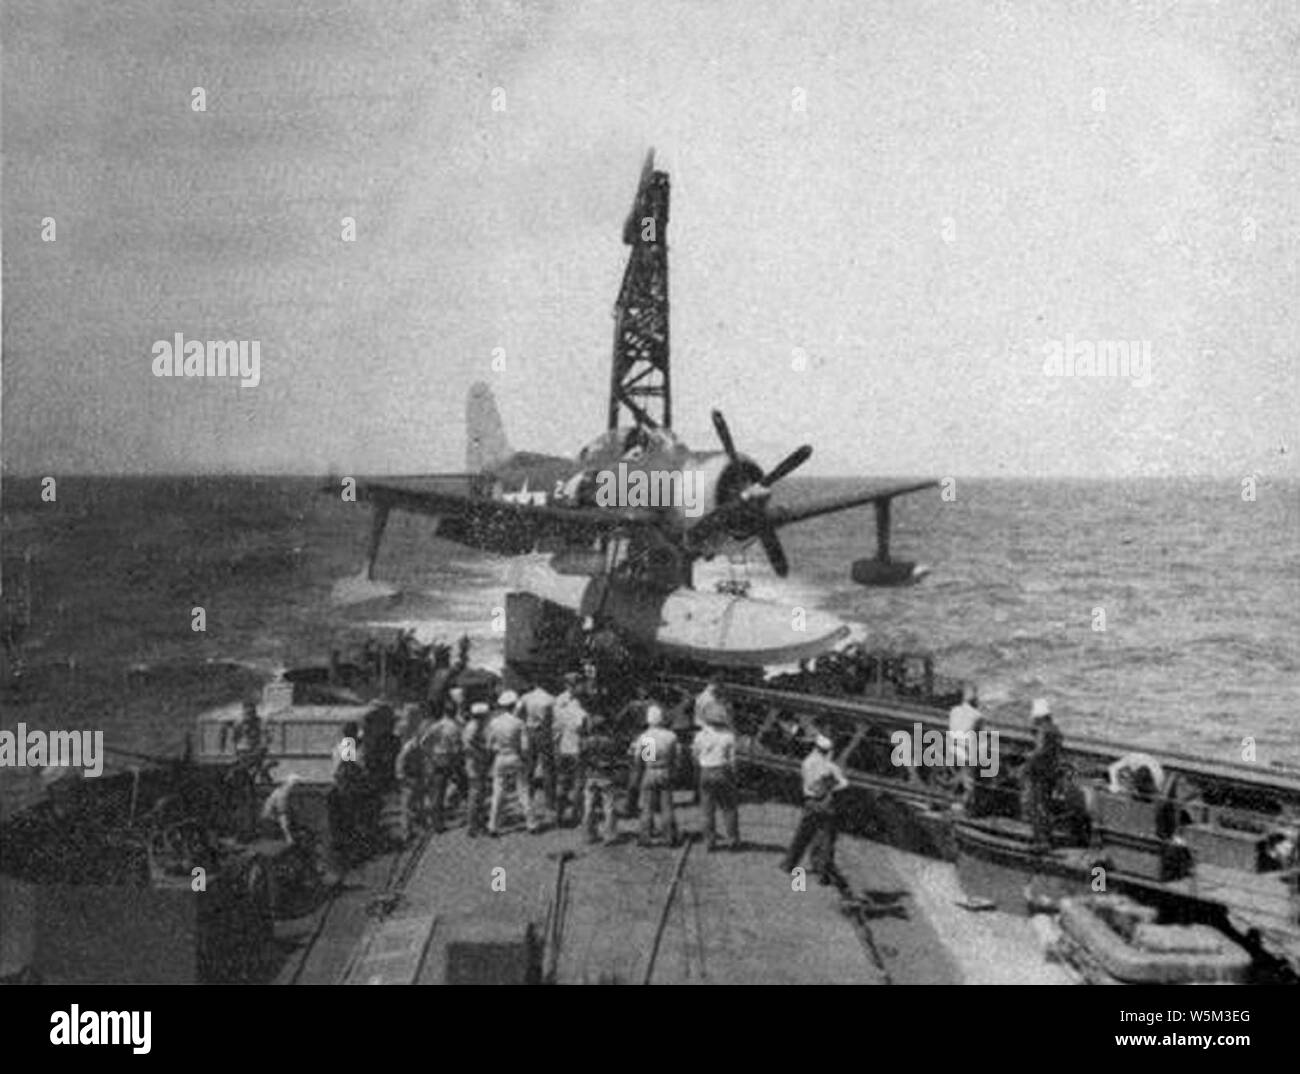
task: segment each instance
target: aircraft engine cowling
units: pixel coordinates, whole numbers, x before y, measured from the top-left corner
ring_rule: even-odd
[[[767,511],[767,500],[773,485],[803,465],[813,453],[810,445],[802,445],[766,473],[751,459],[738,453],[722,412],[714,410],[711,416],[724,454],[699,460],[700,469],[705,472],[713,510],[692,521],[688,536],[694,554],[713,555],[726,538],[738,541],[758,539],[775,574],[782,578],[788,574],[789,566],[774,525]]]
[[[739,500],[743,492],[762,479],[763,471],[754,461],[743,456],[731,459],[723,454],[706,456],[694,463],[696,495],[703,511],[693,517],[686,517],[688,526]],[[727,535],[736,540],[744,540],[754,536],[752,526],[731,525],[726,528]]]

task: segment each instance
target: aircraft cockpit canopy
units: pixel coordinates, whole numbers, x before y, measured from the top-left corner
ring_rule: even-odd
[[[670,430],[662,428],[653,429],[645,426],[630,426],[606,431],[583,448],[578,456],[583,462],[599,458],[619,458],[633,460],[643,454],[658,454],[674,450],[680,446],[679,442]]]

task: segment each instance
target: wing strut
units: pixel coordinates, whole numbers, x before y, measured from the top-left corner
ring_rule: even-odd
[[[391,507],[385,502],[375,502],[372,511],[372,523],[366,562],[366,578],[369,582],[375,580],[374,570]]]

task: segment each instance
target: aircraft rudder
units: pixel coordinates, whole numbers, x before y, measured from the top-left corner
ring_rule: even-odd
[[[484,381],[474,382],[469,390],[466,407],[466,463],[468,471],[475,473],[481,472],[507,457],[510,452],[503,425],[492,390]]]

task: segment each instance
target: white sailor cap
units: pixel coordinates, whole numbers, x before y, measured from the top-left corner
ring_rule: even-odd
[[[518,700],[518,696],[516,692],[512,690],[508,690],[499,695],[497,702],[498,707],[503,708],[511,708],[517,704]]]
[[[817,749],[829,752],[833,747],[832,740],[824,734],[819,733],[815,738],[814,743]]]

